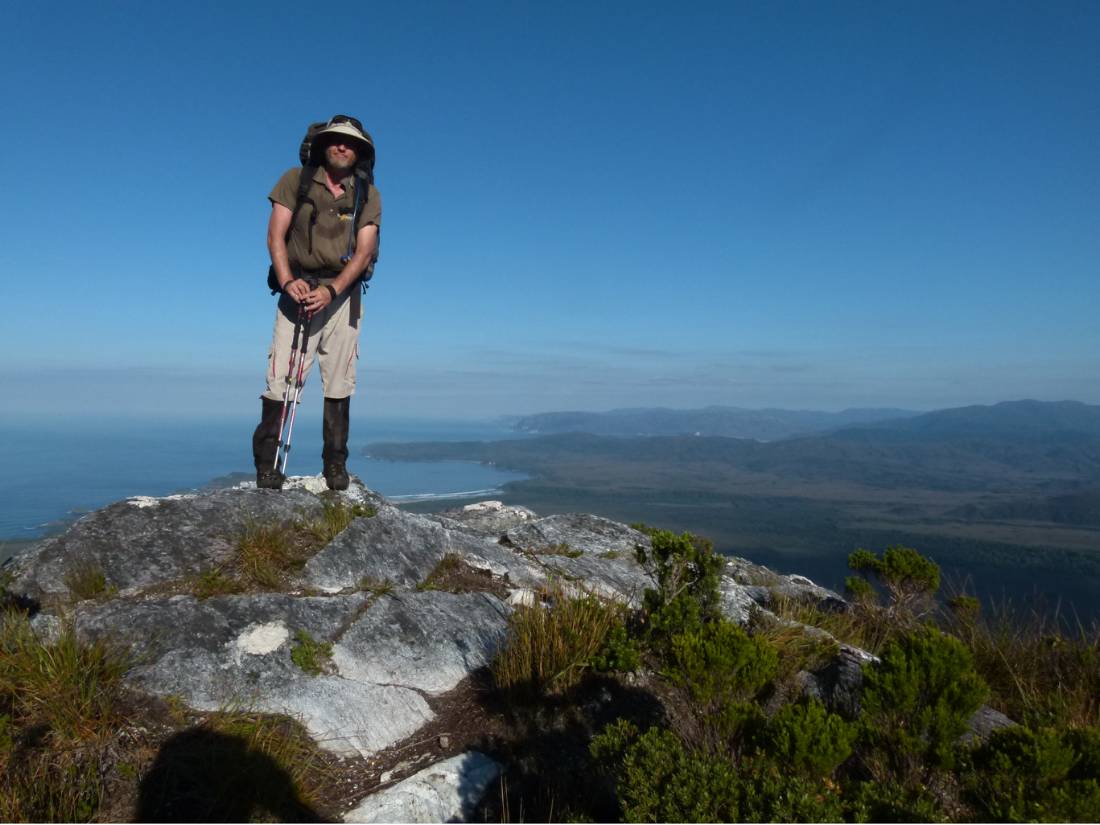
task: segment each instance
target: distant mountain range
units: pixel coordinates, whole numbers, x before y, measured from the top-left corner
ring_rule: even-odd
[[[681,410],[662,408],[640,408],[618,409],[605,412],[550,412],[521,417],[512,425],[518,431],[536,434],[548,434],[576,432],[623,437],[693,435],[744,438],[767,441],[832,430],[847,426],[916,416],[917,412],[895,409],[850,409],[835,413],[803,410],[763,409],[755,410],[724,406],[712,406],[701,409]]]
[[[623,421],[680,422],[733,421],[741,411],[720,408],[698,411],[623,411],[589,416],[594,429],[615,429],[615,437],[602,432],[571,431],[527,439],[482,443],[371,445],[370,453],[377,457],[467,458],[529,471],[601,459],[628,464],[647,463],[711,468],[717,487],[721,476],[734,471],[760,474],[793,481],[840,482],[890,489],[914,487],[931,490],[1023,490],[1061,496],[1100,484],[1100,407],[1076,402],[1040,402],[1028,400],[945,410],[839,428],[819,434],[785,438],[768,442],[703,434],[630,437],[623,436]],[[809,421],[814,414],[821,421],[872,414],[870,410],[845,413],[791,413]],[[565,424],[573,414],[558,413],[545,420]],[[582,425],[582,418],[573,418],[573,425]]]
[[[516,428],[562,427],[574,430],[492,442],[372,444],[365,451],[375,458],[403,460],[474,460],[529,473],[531,478],[507,484],[501,498],[525,503],[541,512],[595,512],[625,521],[641,521],[711,536],[721,548],[781,567],[798,559],[798,568],[837,582],[852,548],[904,543],[929,553],[956,576],[984,575],[992,588],[1025,599],[1036,592],[1090,610],[1100,586],[1100,406],[1071,402],[1024,401],[941,410],[925,414],[863,410],[834,413],[732,410],[625,410],[602,414],[555,413],[524,418]],[[678,434],[630,436],[635,427],[644,432],[667,427]],[[823,427],[822,431],[777,437],[807,425]]]

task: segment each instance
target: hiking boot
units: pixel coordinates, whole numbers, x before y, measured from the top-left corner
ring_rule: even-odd
[[[348,454],[347,445],[349,427],[350,397],[335,399],[325,397],[324,402],[323,429],[324,446],[322,456],[326,482],[330,490],[346,490],[350,482],[346,467]]]
[[[279,432],[283,406],[282,401],[275,401],[261,396],[262,405],[261,420],[253,435],[254,464],[257,472],[257,487],[265,489],[281,489],[286,477],[274,467],[278,446]]]
[[[261,489],[270,489],[281,490],[286,480],[285,474],[273,469],[257,470],[256,486]]]
[[[345,464],[341,463],[325,464],[323,475],[330,490],[342,491],[348,489],[350,483],[350,479]]]

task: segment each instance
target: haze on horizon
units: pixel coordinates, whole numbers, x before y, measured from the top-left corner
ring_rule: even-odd
[[[385,204],[381,262],[367,296],[356,414],[473,417],[626,407],[941,408],[1025,398],[1100,402],[1100,163],[1095,78],[1100,76],[1100,5],[935,2],[911,6],[848,2],[642,4],[376,3],[346,13],[364,47],[353,69],[307,70],[290,56],[301,50],[300,5],[244,2],[218,8],[128,2],[9,8],[0,15],[10,45],[0,57],[9,129],[19,148],[0,157],[6,188],[0,268],[13,291],[4,326],[11,353],[0,364],[0,415],[255,413],[274,306],[265,289],[267,193],[295,155],[306,124],[342,111],[362,118],[378,144],[378,182]],[[317,375],[307,385],[307,403],[317,403]]]

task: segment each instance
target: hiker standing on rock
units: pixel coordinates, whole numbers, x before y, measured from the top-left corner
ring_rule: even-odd
[[[360,283],[370,278],[377,257],[382,200],[373,184],[374,148],[371,138],[356,118],[340,115],[310,127],[299,151],[302,165],[284,173],[269,196],[272,206],[267,235],[271,264],[267,285],[280,293],[268,359],[261,420],[252,437],[258,488],[282,489],[287,450],[293,421],[296,399],[316,353],[324,392],[323,437],[323,474],[330,489],[343,490],[350,484],[346,467],[350,398],[354,392],[359,330],[362,315]]]

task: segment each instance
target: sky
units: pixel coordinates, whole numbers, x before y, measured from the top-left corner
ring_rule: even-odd
[[[6,4],[0,11],[0,123],[8,144],[0,156],[0,268],[6,293],[0,415],[253,413],[258,406],[275,305],[266,289],[268,192],[296,157],[306,125],[338,112],[359,116],[375,139],[384,212],[380,261],[366,299],[355,411],[414,417],[475,417],[631,406],[932,409],[1021,398],[1100,402],[1100,48],[1100,4],[1093,2],[373,2],[333,4],[185,2]]]

